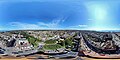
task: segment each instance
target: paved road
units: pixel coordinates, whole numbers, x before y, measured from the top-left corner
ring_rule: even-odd
[[[113,39],[113,40],[117,46],[118,45],[120,48],[120,40],[118,36],[116,34],[112,33]]]
[[[84,60],[120,60],[120,59],[98,59],[85,57],[80,57]]]

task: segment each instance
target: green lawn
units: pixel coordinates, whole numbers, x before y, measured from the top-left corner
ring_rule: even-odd
[[[61,48],[62,48],[62,46],[58,44],[54,44],[52,45],[44,45],[43,48],[45,50],[55,50]]]
[[[55,44],[56,42],[56,40],[47,40],[43,43],[50,44]]]
[[[32,36],[31,36],[25,32],[20,33],[25,36],[23,37],[26,37],[28,39],[29,43],[33,45],[35,47],[39,46],[38,45],[38,42],[41,42],[41,40],[36,38]]]

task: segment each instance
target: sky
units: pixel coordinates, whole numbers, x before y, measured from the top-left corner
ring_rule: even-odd
[[[39,30],[46,29],[64,30],[68,29],[73,30],[120,30],[120,1],[118,0],[0,0],[0,30],[24,30],[22,29],[28,30],[32,29]]]

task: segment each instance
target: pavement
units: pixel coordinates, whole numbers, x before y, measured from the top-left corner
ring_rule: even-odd
[[[99,59],[93,58],[83,57],[79,57],[72,59],[29,59],[25,57],[23,58],[4,58],[0,59],[1,60],[120,60],[120,59]]]
[[[85,57],[81,57],[81,59],[86,60],[120,60],[120,58],[118,59],[101,59],[91,58]]]

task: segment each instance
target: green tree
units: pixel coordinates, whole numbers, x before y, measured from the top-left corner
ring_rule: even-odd
[[[72,37],[67,38],[65,39],[65,43],[66,47],[68,46],[72,46],[73,45],[72,42]]]

